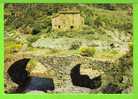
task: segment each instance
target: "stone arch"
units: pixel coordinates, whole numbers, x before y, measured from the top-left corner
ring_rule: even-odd
[[[56,89],[54,87],[54,82],[52,78],[48,78],[44,77],[45,78],[40,77],[30,76],[28,71],[26,69],[27,65],[30,60],[30,58],[24,58],[22,59],[17,60],[12,64],[10,64],[12,65],[8,68],[7,73],[9,76],[11,80],[12,81],[18,85],[16,88],[12,89],[12,91],[10,92],[14,93],[18,93],[27,92],[33,90],[38,90],[46,92],[48,90],[52,90]]]
[[[90,79],[88,75],[81,75],[80,72],[80,65],[82,64],[78,64],[71,69],[71,73],[70,74],[73,85],[77,86],[84,87],[92,89],[95,89],[100,87],[102,83],[101,79],[101,75],[92,79]]]
[[[28,58],[25,58],[18,60],[13,63],[10,67],[7,72],[9,75],[12,81],[19,85],[23,85],[28,78],[28,74],[29,75],[27,71],[26,70],[27,63],[28,63],[30,59]]]

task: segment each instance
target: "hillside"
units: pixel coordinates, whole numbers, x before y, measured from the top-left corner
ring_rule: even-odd
[[[108,83],[113,83],[118,86],[124,89],[128,89],[132,87],[132,47],[132,42],[133,30],[132,5],[126,4],[5,4],[4,21],[4,38],[5,46],[4,44],[5,50],[5,76],[8,68],[7,64],[10,65],[13,61],[18,61],[19,57],[17,56],[31,56],[32,61],[36,56],[41,57],[39,62],[46,66],[48,65],[55,66],[54,70],[57,72],[59,69],[62,73],[64,71],[63,67],[68,70],[66,76],[69,76],[70,68],[71,70],[72,65],[76,65],[78,63],[85,64],[87,68],[94,68],[102,70],[105,73],[99,75],[106,75],[106,77],[110,81],[107,83],[104,79],[104,83],[101,87],[101,89],[108,85]],[[76,11],[80,11],[80,15],[84,18],[84,23],[82,28],[74,31],[73,30],[67,31],[58,31],[52,30],[52,20],[53,16],[57,15],[59,11]],[[74,89],[69,89],[67,85],[71,83],[66,78],[67,83],[65,86],[65,90],[62,85],[63,84],[57,85],[57,93],[59,87],[63,88],[59,92],[62,90],[69,91]],[[105,67],[106,69],[95,67],[94,65],[98,66],[107,65],[106,62],[110,63],[111,68]],[[97,90],[90,90],[90,93],[97,93],[102,92]],[[60,72],[54,75],[54,77],[58,75],[65,76]],[[59,78],[58,81],[56,77],[56,82],[60,82],[64,79]],[[124,59],[131,61],[125,64],[125,63]],[[58,64],[58,58],[62,62]],[[84,72],[86,68],[85,67],[81,70]],[[80,91],[77,89],[78,92],[81,92],[82,89],[80,87]],[[49,59],[53,61],[53,63],[50,63]],[[114,78],[114,73],[116,70],[116,75]],[[76,62],[69,58],[72,57]],[[30,63],[31,67],[35,64]],[[44,59],[47,60],[47,63],[44,62]],[[66,65],[70,66],[67,69]],[[125,71],[124,74],[120,72]],[[85,63],[83,59],[87,61]],[[54,59],[56,61],[54,65]],[[64,65],[61,70],[61,66]],[[87,71],[86,74],[90,74]],[[121,82],[120,79],[124,79]],[[10,88],[4,88],[7,90]],[[41,73],[41,67],[40,70],[40,75]],[[31,70],[28,72],[32,72]],[[129,66],[127,67],[123,66]]]

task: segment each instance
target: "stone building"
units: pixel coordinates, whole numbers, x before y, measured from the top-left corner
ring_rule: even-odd
[[[84,23],[84,18],[80,15],[80,11],[59,11],[59,13],[54,16],[53,15],[52,22],[52,30],[64,31],[79,30],[81,29]]]

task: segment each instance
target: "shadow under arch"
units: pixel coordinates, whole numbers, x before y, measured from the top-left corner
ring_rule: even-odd
[[[39,77],[29,76],[29,72],[26,69],[26,67],[28,63],[31,60],[28,58],[23,58],[25,59],[21,59],[13,63],[10,67],[7,72],[9,75],[12,81],[16,83],[17,85],[18,83],[18,88],[17,88],[11,91],[13,92],[10,93],[22,93],[33,90],[38,90],[46,92],[48,90],[52,90],[56,89],[54,87],[54,83],[52,78],[48,78],[44,77],[44,78]]]
[[[19,85],[23,85],[26,81],[27,80],[29,79],[28,75],[30,74],[26,71],[26,67],[30,59],[28,58],[23,58],[25,59],[21,59],[13,63],[8,70],[9,71],[7,71],[12,81]]]
[[[77,65],[73,67],[70,74],[73,85],[77,86],[84,87],[92,89],[96,89],[100,87],[102,83],[101,78],[101,76],[96,77],[92,79],[90,79],[88,75],[81,75],[80,72],[80,65],[82,64],[77,64]]]

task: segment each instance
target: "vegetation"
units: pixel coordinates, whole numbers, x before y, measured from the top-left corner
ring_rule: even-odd
[[[80,50],[80,54],[83,56],[89,56],[93,57],[96,51],[96,49],[92,47],[81,47]]]
[[[49,48],[54,50],[55,49],[63,51],[65,49],[69,50],[69,52],[76,52],[78,55],[80,46],[93,47],[97,48],[98,47],[101,51],[96,52],[96,53],[86,48],[87,51],[85,53],[89,54],[88,53],[92,54],[92,55],[89,56],[97,57],[110,57],[110,58],[115,56],[123,52],[118,52],[118,50],[114,49],[108,49],[112,51],[105,51],[101,48],[106,47],[108,48],[113,43],[114,47],[119,46],[119,47],[123,45],[127,46],[129,44],[126,42],[131,42],[132,38],[132,5],[126,4],[55,4],[57,5],[51,4],[46,5],[44,4],[5,4],[5,12],[4,16],[5,20],[5,40],[8,47],[8,43],[9,39],[14,39],[15,41],[13,45],[16,45],[16,41],[24,44],[27,43],[29,49],[44,48],[49,50]],[[73,31],[53,31],[52,28],[52,23],[51,21],[54,15],[56,15],[61,9],[66,11],[67,10],[79,10],[82,17],[84,17],[84,25],[82,29],[81,30]],[[93,52],[94,53],[97,54],[93,56]],[[61,51],[57,51],[58,54]],[[37,46],[32,46],[32,45],[36,45]],[[79,51],[82,53],[81,54],[85,52],[83,52]],[[7,50],[11,50],[10,48]],[[10,52],[12,51],[7,51]]]
[[[79,62],[91,67],[86,68],[88,69],[93,69],[93,65],[95,66],[94,69],[100,69],[104,70],[104,76],[109,76],[103,80],[106,80],[104,85],[111,83],[113,87],[115,86],[123,88],[128,88],[132,86],[132,69],[133,71],[132,64],[133,48],[132,39],[133,33],[132,29],[133,25],[132,16],[133,15],[132,10],[132,4],[4,4],[5,11],[4,16],[4,31],[5,63],[9,65],[9,60],[12,60],[13,56],[16,57],[16,55],[25,56],[21,54],[33,56],[40,57],[41,61],[44,61],[44,65],[46,64],[45,68],[53,66],[51,70],[56,70],[56,75],[53,76],[56,77],[59,75],[59,81],[60,85],[64,85],[60,78],[70,79],[66,77],[69,73],[70,67],[70,63],[72,65]],[[58,31],[52,30],[52,18],[57,15],[57,13],[62,10],[65,11],[75,10],[79,10],[81,15],[84,19],[84,23],[81,29],[73,31],[74,30],[68,31]],[[38,65],[35,59],[30,61],[30,68],[27,69],[32,71],[34,65]],[[71,84],[66,81],[67,85]],[[45,61],[42,57],[46,57]],[[65,75],[63,78],[63,73]]]
[[[72,42],[70,49],[76,49],[80,48],[81,44],[81,42],[77,40],[76,40]]]

